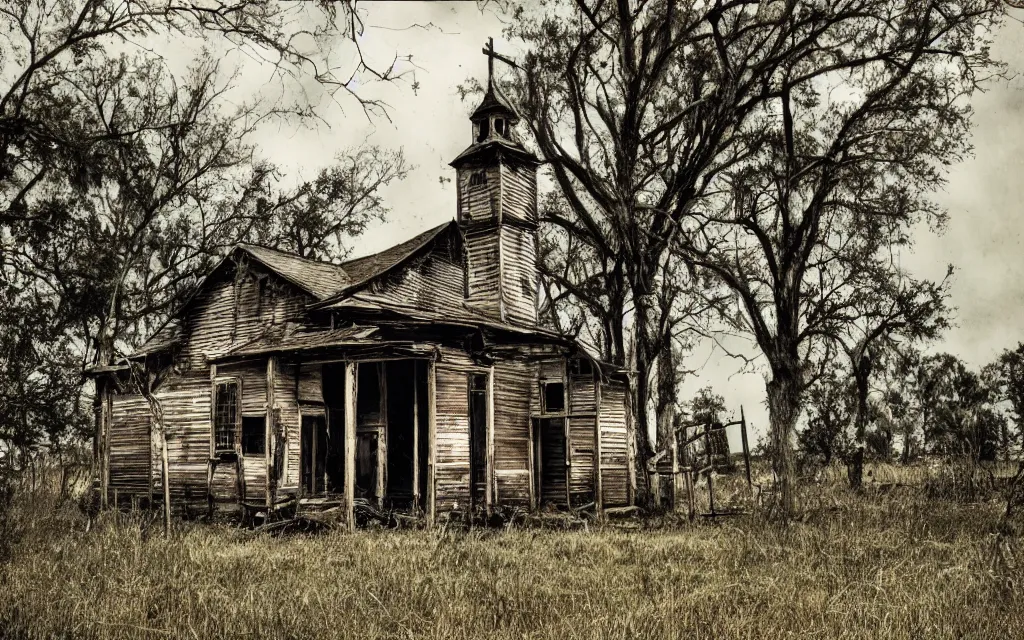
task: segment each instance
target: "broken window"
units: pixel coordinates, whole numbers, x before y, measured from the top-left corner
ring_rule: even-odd
[[[216,384],[215,392],[215,422],[214,427],[215,449],[218,452],[234,450],[239,412],[239,385],[237,381]]]
[[[246,455],[264,455],[266,452],[265,416],[244,416],[242,419],[242,453]]]
[[[542,413],[555,413],[563,411],[565,407],[564,384],[561,382],[542,382]]]
[[[583,358],[574,358],[569,361],[570,367],[570,373],[575,376],[588,376],[593,374],[593,366],[589,359]]]
[[[496,118],[495,121],[495,129],[496,133],[500,136],[505,136],[505,121],[501,118]]]
[[[480,122],[479,131],[478,142],[484,141],[488,137],[490,132],[489,127],[489,120],[483,120]]]

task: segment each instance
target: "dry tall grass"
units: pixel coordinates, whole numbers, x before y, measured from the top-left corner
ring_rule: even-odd
[[[181,523],[167,540],[145,514],[106,514],[92,523],[73,506],[15,504],[17,538],[6,563],[0,564],[0,628],[8,638],[370,638],[1009,638],[1024,637],[1024,572],[1016,563],[1015,525],[999,521],[1003,506],[997,501],[966,503],[929,499],[913,488],[854,496],[833,483],[807,487],[806,516],[785,527],[749,515],[717,524],[647,520],[638,530],[622,531],[611,525],[581,532],[525,530],[370,531],[276,538],[222,526]]]

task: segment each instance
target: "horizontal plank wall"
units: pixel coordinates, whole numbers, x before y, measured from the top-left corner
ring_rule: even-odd
[[[609,507],[629,505],[629,466],[628,461],[626,389],[624,383],[613,381],[602,384],[600,395],[601,401],[599,417],[600,424],[601,478],[604,505]]]
[[[570,475],[570,492],[573,505],[582,505],[593,501],[595,494],[595,465],[597,408],[596,403],[596,383],[592,373],[569,375],[569,437],[571,466]]]
[[[167,441],[170,492],[172,501],[205,502],[207,491],[207,478],[211,433],[211,385],[208,371],[202,370],[169,380],[162,385],[154,394],[161,406]],[[156,460],[153,466],[154,486],[160,487],[160,466],[159,449],[153,449]]]
[[[111,493],[115,490],[122,495],[149,495],[152,459],[151,444],[151,410],[148,402],[142,395],[113,395],[110,401],[112,405],[109,438],[109,486]]]
[[[529,505],[531,492],[530,455],[530,409],[536,366],[530,363],[515,361],[499,361],[494,364],[494,464],[497,489],[496,504],[507,505]]]
[[[474,370],[472,363],[464,354],[449,350],[444,350],[441,361],[435,365],[436,387],[436,425],[435,448],[435,508],[438,513],[456,508],[468,508],[470,499],[470,451],[468,374]]]

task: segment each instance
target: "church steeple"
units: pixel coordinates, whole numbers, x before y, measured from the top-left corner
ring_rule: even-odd
[[[498,321],[534,327],[537,322],[537,195],[536,176],[537,158],[521,144],[515,133],[515,126],[521,118],[493,83],[493,61],[497,59],[516,67],[514,61],[494,52],[493,40],[489,39],[488,46],[482,50],[488,57],[488,86],[482,101],[470,117],[473,133],[472,143],[451,164],[457,171],[458,221],[465,237],[467,260],[466,298],[470,306]]]

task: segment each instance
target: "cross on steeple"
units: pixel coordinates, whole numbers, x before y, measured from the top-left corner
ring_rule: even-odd
[[[519,68],[514,60],[495,52],[493,45],[493,38],[489,36],[487,46],[481,50],[488,58],[488,91],[492,90],[493,86],[493,68],[494,59],[498,59],[515,68]]]

